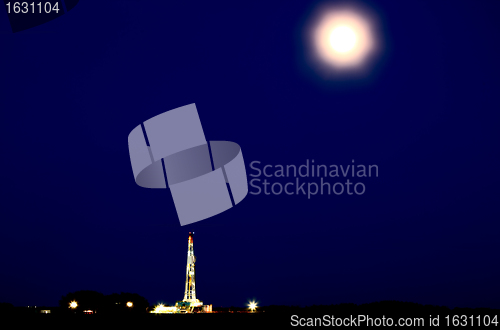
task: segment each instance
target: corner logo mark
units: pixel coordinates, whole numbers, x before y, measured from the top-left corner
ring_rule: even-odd
[[[129,152],[135,181],[139,186],[147,188],[170,188],[178,216],[182,226],[208,218],[223,212],[242,201],[248,192],[247,177],[241,149],[237,143],[226,141],[211,141],[207,144],[195,104],[191,104],[165,112],[150,119],[134,128],[128,137]]]

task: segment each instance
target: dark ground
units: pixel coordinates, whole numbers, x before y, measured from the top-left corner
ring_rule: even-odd
[[[414,323],[410,327],[418,327],[429,326],[431,316],[435,320],[439,316],[439,327],[458,328],[470,327],[472,320],[474,329],[478,327],[478,319],[482,322],[481,327],[485,328],[484,321],[489,322],[488,328],[498,328],[498,316],[500,310],[484,308],[471,309],[467,308],[452,308],[401,302],[387,301],[361,305],[349,304],[326,306],[293,307],[287,306],[263,306],[258,313],[245,313],[244,309],[208,314],[165,314],[161,315],[153,314],[123,315],[71,315],[61,311],[46,315],[39,314],[30,309],[14,308],[8,313],[4,313],[5,319],[15,320],[14,325],[6,328],[30,328],[41,327],[70,329],[74,327],[94,327],[115,329],[132,328],[144,329],[149,328],[173,328],[177,329],[181,327],[194,328],[212,328],[216,329],[227,328],[237,329],[242,328],[257,328],[263,326],[273,329],[311,325],[314,321],[317,325],[332,326],[331,316],[344,319],[356,318],[362,315],[372,319],[372,325],[376,325],[377,319],[387,325],[388,319],[392,318],[395,327],[400,317]],[[349,328],[366,327],[369,321],[359,322],[359,318],[357,323]],[[423,325],[413,325],[421,318]],[[449,316],[449,326],[445,316]]]

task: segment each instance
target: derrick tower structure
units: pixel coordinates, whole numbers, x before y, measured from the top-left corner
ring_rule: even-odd
[[[194,232],[189,232],[188,241],[187,265],[186,268],[186,278],[184,298],[181,302],[177,302],[176,305],[182,309],[192,310],[193,307],[198,307],[203,305],[203,302],[197,299],[196,296],[195,270],[196,258],[194,254],[194,247],[193,242]]]

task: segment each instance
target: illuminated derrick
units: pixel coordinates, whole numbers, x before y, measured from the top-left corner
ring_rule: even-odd
[[[185,292],[183,301],[189,301],[196,300],[195,281],[195,262],[196,260],[194,255],[193,240],[193,235],[190,231],[188,239],[188,251],[187,264],[186,277]]]
[[[195,275],[195,263],[196,259],[194,255],[193,240],[193,235],[195,234],[190,232],[188,239],[188,254],[187,259],[186,278],[184,299],[180,302],[177,302],[176,305],[180,309],[188,311],[192,311],[194,307],[198,307],[203,305],[202,301],[201,301],[196,298]]]

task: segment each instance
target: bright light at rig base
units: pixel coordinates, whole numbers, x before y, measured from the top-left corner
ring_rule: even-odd
[[[257,303],[254,301],[252,301],[248,303],[248,307],[253,311],[255,311],[255,310],[257,307]]]
[[[75,309],[78,305],[76,301],[71,301],[69,305],[69,307],[74,309],[74,307]]]

